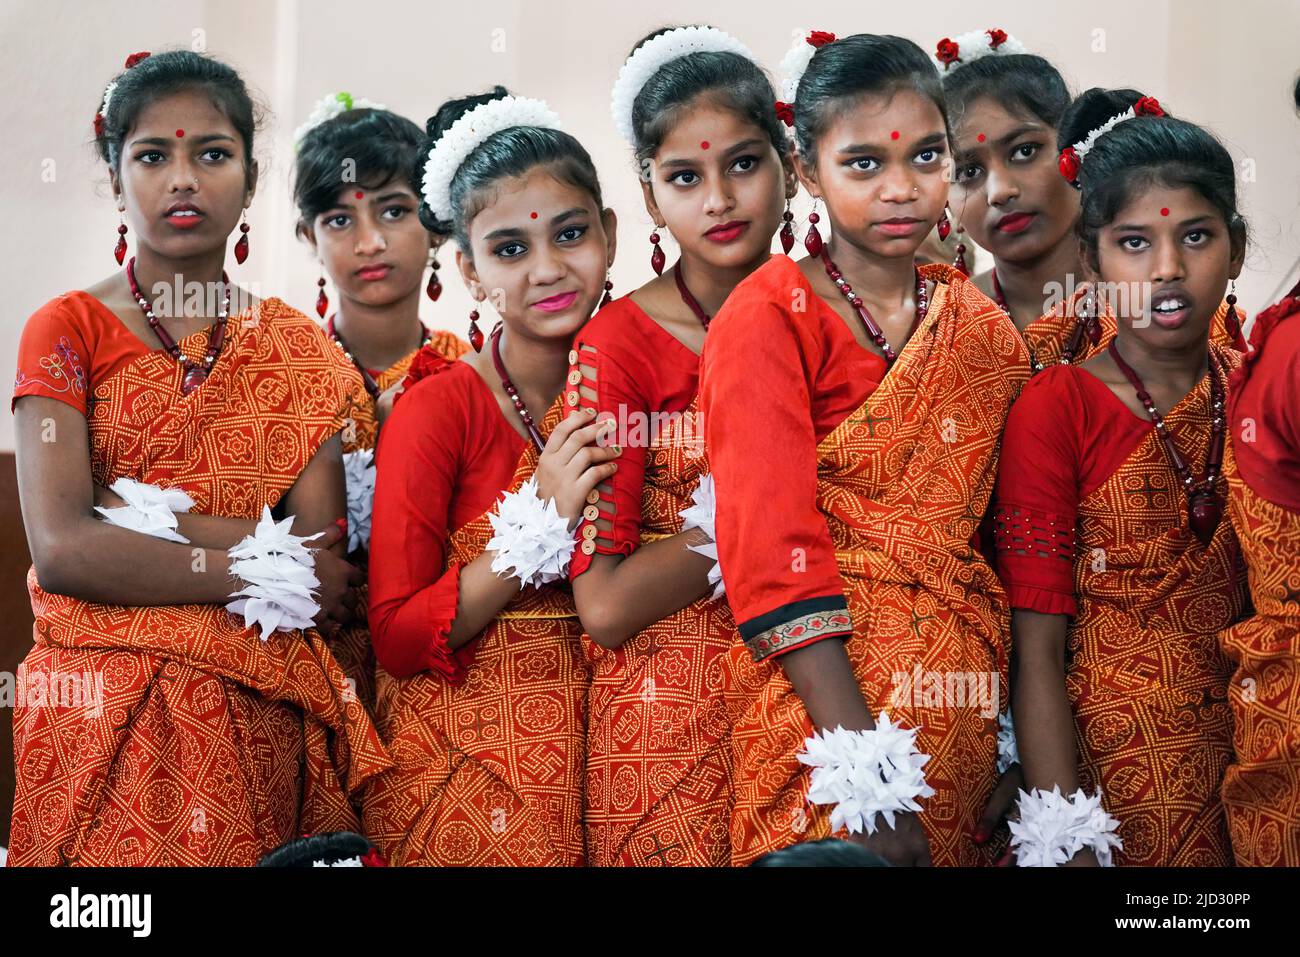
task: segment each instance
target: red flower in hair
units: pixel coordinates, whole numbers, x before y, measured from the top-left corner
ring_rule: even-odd
[[[377,848],[373,848],[360,858],[363,866],[370,867],[389,867],[388,863],[379,852]]]
[[[1061,151],[1058,161],[1058,167],[1062,176],[1072,183],[1076,181],[1077,176],[1080,166],[1079,158],[1074,147],[1070,146]]]
[[[830,32],[814,30],[807,36],[807,42],[813,46],[819,48],[836,40],[835,34]]]
[[[102,113],[96,112],[93,122],[94,131],[97,138],[102,138],[104,134],[104,118]]]
[[[945,65],[945,70],[951,63],[959,61],[959,45],[949,38],[943,38],[938,43],[936,49],[936,59]]]
[[[794,126],[794,110],[792,105],[783,101],[777,100],[775,103],[775,111],[777,116],[786,126]]]
[[[145,59],[150,57],[151,53],[146,51],[130,54],[126,59],[124,67],[130,69]]]
[[[1007,33],[1003,30],[995,28],[986,31],[990,39],[990,48],[995,49],[1007,40]]]
[[[1162,117],[1166,115],[1156,98],[1143,96],[1134,105],[1134,116],[1143,115]]]

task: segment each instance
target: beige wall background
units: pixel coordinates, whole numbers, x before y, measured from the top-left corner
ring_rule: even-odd
[[[492,4],[323,0],[113,0],[4,0],[0,5],[0,52],[5,94],[0,100],[0,196],[6,227],[0,234],[0,286],[5,292],[0,322],[0,367],[7,410],[20,331],[26,316],[54,295],[90,284],[117,267],[110,257],[117,223],[103,172],[89,146],[91,120],[106,83],[130,52],[181,47],[203,48],[239,69],[271,111],[258,147],[262,181],[250,214],[252,254],[242,267],[230,260],[231,276],[308,311],[315,299],[317,270],[308,250],[295,240],[288,188],[292,132],[323,93],[345,90],[383,103],[421,123],[444,98],[500,83],[519,93],[546,99],[590,151],[601,173],[606,199],[620,214],[620,254],[612,276],[618,293],[646,279],[649,225],[626,145],[618,138],[608,113],[609,90],[624,56],[642,35],[666,23],[709,22],[738,36],[774,72],[795,34],[810,29],[901,34],[930,50],[940,37],[998,25],[1058,65],[1076,91],[1092,86],[1131,86],[1156,96],[1175,113],[1215,129],[1239,161],[1242,201],[1255,239],[1237,295],[1252,314],[1273,300],[1295,276],[1300,252],[1300,127],[1289,88],[1300,65],[1300,0],[1155,0],[1094,0],[1089,5],[1010,0],[975,5],[959,0],[885,4],[846,0],[692,0],[664,0],[638,5],[588,0],[498,0]],[[471,301],[453,276],[439,304],[424,303],[426,322],[464,334]],[[0,450],[13,449],[12,417],[0,415]]]

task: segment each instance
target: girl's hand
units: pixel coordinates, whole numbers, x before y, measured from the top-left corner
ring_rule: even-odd
[[[108,508],[116,508],[125,506],[125,500],[109,489],[96,484],[93,486],[94,494],[94,505],[99,507]]]
[[[594,424],[592,412],[574,411],[552,431],[540,458],[535,474],[540,500],[554,499],[558,513],[572,524],[578,519],[586,503],[587,496],[596,485],[613,475],[618,466],[612,460],[622,453],[619,446],[599,447],[594,444],[600,434],[615,427],[613,420]]]
[[[932,866],[928,841],[916,815],[912,813],[895,814],[893,829],[883,821],[874,834],[869,836],[864,833],[852,834],[849,839],[883,858],[892,866]]]
[[[973,834],[973,842],[981,845],[988,842],[996,830],[1000,827],[1014,807],[1019,791],[1025,788],[1024,778],[1020,763],[1012,765],[1002,774],[989,799]]]
[[[321,538],[310,544],[315,562],[315,573],[320,582],[317,592],[317,599],[320,609],[315,619],[316,626],[327,635],[336,635],[340,628],[353,622],[355,608],[357,603],[355,589],[364,583],[364,576],[358,568],[333,553],[330,548],[342,540],[345,534],[340,525],[332,524],[325,529]]]
[[[376,409],[377,421],[381,427],[392,410],[396,397],[401,394],[404,388],[405,380],[404,377],[381,392],[376,402]]]

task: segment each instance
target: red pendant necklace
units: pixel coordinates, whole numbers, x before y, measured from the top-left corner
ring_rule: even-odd
[[[1188,526],[1203,545],[1208,544],[1222,516],[1223,500],[1216,487],[1223,459],[1226,425],[1223,384],[1213,356],[1209,357],[1210,395],[1212,429],[1204,476],[1198,483],[1188,464],[1168,430],[1150,395],[1135,371],[1124,361],[1113,340],[1107,349],[1111,358],[1136,391],[1137,397],[1146,410],[1154,425],[1156,433],[1170,463],[1182,484],[1188,499]]]
[[[230,281],[223,269],[222,277],[224,297],[215,321],[209,331],[207,349],[203,360],[195,364],[181,350],[176,342],[155,316],[151,304],[142,294],[136,279],[134,269],[135,257],[131,257],[126,264],[126,273],[131,292],[166,352],[183,367],[181,390],[183,395],[188,395],[203,384],[223,346],[230,302]]]
[[[365,389],[374,401],[378,401],[381,390],[373,376],[354,356],[347,344],[335,326],[335,316],[331,315],[326,328],[327,333],[348,360],[352,362],[362,378]],[[428,329],[421,324],[422,334],[421,342],[418,348],[422,348],[432,340]]]
[[[544,448],[545,443],[531,415],[508,374],[501,357],[499,344],[503,329],[503,325],[499,323],[491,333],[491,353],[494,366],[504,388],[524,423],[534,444],[540,453]]]
[[[682,275],[680,258],[675,265],[673,271],[677,289],[682,300],[700,322],[707,333],[712,318],[705,312],[688,288]]]
[[[897,353],[888,342],[883,332],[870,313],[861,297],[857,295],[844,279],[842,273],[830,258],[828,249],[822,247],[820,254],[827,274],[857,313],[861,319],[868,335],[883,352],[888,366],[897,359]],[[918,268],[914,267],[916,282],[915,307],[915,316],[908,333],[908,339],[918,327],[928,310],[928,298],[926,294],[925,282]]]

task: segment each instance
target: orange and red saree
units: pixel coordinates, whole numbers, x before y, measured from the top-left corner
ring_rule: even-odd
[[[1232,726],[1227,700],[1228,665],[1217,644],[1217,632],[1238,618],[1245,607],[1244,577],[1235,532],[1226,515],[1204,547],[1188,529],[1186,498],[1151,423],[1132,414],[1105,385],[1084,369],[1060,367],[1036,377],[1013,410],[1005,436],[997,496],[998,563],[1014,607],[1068,616],[1065,687],[1074,714],[1081,786],[1090,794],[1101,787],[1105,809],[1118,819],[1123,848],[1114,852],[1116,864],[1152,866],[1218,866],[1232,863],[1219,788],[1231,754]],[[1163,418],[1184,456],[1200,471],[1211,437],[1208,375]],[[1235,351],[1211,345],[1212,356],[1226,370],[1238,361]]]
[[[997,717],[1006,700],[1008,612],[1001,584],[971,543],[992,491],[999,439],[1006,412],[1030,372],[1024,343],[1009,319],[950,266],[922,266],[922,275],[935,284],[927,314],[880,383],[821,434],[819,403],[853,392],[835,379],[836,369],[862,355],[878,358],[857,346],[840,317],[815,295],[794,263],[779,255],[739,286],[715,321],[706,344],[702,389],[706,436],[717,492],[719,551],[729,599],[748,648],[732,648],[725,678],[736,759],[731,861],[744,866],[769,850],[830,835],[829,806],[808,804],[809,768],[795,758],[814,726],[773,652],[814,641],[844,639],[854,673],[874,716],[884,710],[918,732],[917,749],[931,756],[924,775],[935,791],[919,813],[935,864],[991,864],[996,850],[976,845],[970,836],[996,782]],[[810,502],[784,500],[785,485]],[[764,541],[764,527],[779,530]]]
[[[486,511],[503,491],[517,490],[535,471],[539,453],[506,424],[489,389],[467,363],[445,363],[426,383],[409,384],[382,433],[371,566],[372,623],[379,660],[377,710],[379,726],[397,766],[369,784],[364,803],[365,832],[393,865],[581,865],[584,860],[582,828],[583,759],[588,673],[580,645],[580,628],[570,593],[552,585],[524,588],[472,643],[450,653],[443,638],[455,617],[459,568],[480,556],[493,533]],[[448,501],[463,500],[465,465],[424,459],[426,447],[462,445],[470,463],[482,455],[489,442],[496,455],[502,448],[519,449],[513,475],[490,468],[479,474],[480,509],[462,523]],[[390,653],[397,632],[406,629],[420,646],[410,660],[400,651]],[[539,428],[548,436],[566,408],[558,398]],[[425,529],[443,558],[430,568]],[[458,418],[464,420],[458,434],[440,426]],[[400,679],[384,668],[402,662]]]
[[[35,646],[22,665],[28,694],[14,714],[17,785],[9,865],[252,865],[263,853],[304,832],[357,830],[360,818],[353,806],[363,784],[389,762],[365,710],[345,695],[345,678],[317,631],[275,633],[265,642],[219,605],[129,607],[98,604],[44,592],[32,571],[27,578],[35,617]],[[83,375],[99,342],[127,332],[107,309],[86,295],[73,294],[78,315],[54,353],[63,361],[22,367],[17,395],[60,395],[73,379],[52,374],[57,369],[82,371],[94,481],[104,487],[123,476],[188,492],[204,514],[252,519],[280,501],[317,449],[341,428],[353,381],[340,377],[332,347],[311,321],[275,298],[228,323],[225,348],[203,387],[183,398],[180,387],[181,366],[163,351],[136,350],[103,379]],[[47,692],[68,675],[82,676],[92,695],[79,701],[56,700]],[[203,355],[207,331],[183,339],[179,345],[191,359]]]
[[[1251,340],[1255,350],[1234,377],[1228,405],[1229,439],[1224,468],[1230,488],[1230,513],[1244,552],[1254,615],[1224,631],[1220,637],[1224,651],[1237,667],[1228,688],[1235,726],[1235,762],[1227,769],[1222,792],[1237,864],[1261,866],[1300,866],[1300,424],[1295,411],[1294,391],[1300,378],[1300,299],[1290,298],[1258,316]]]

